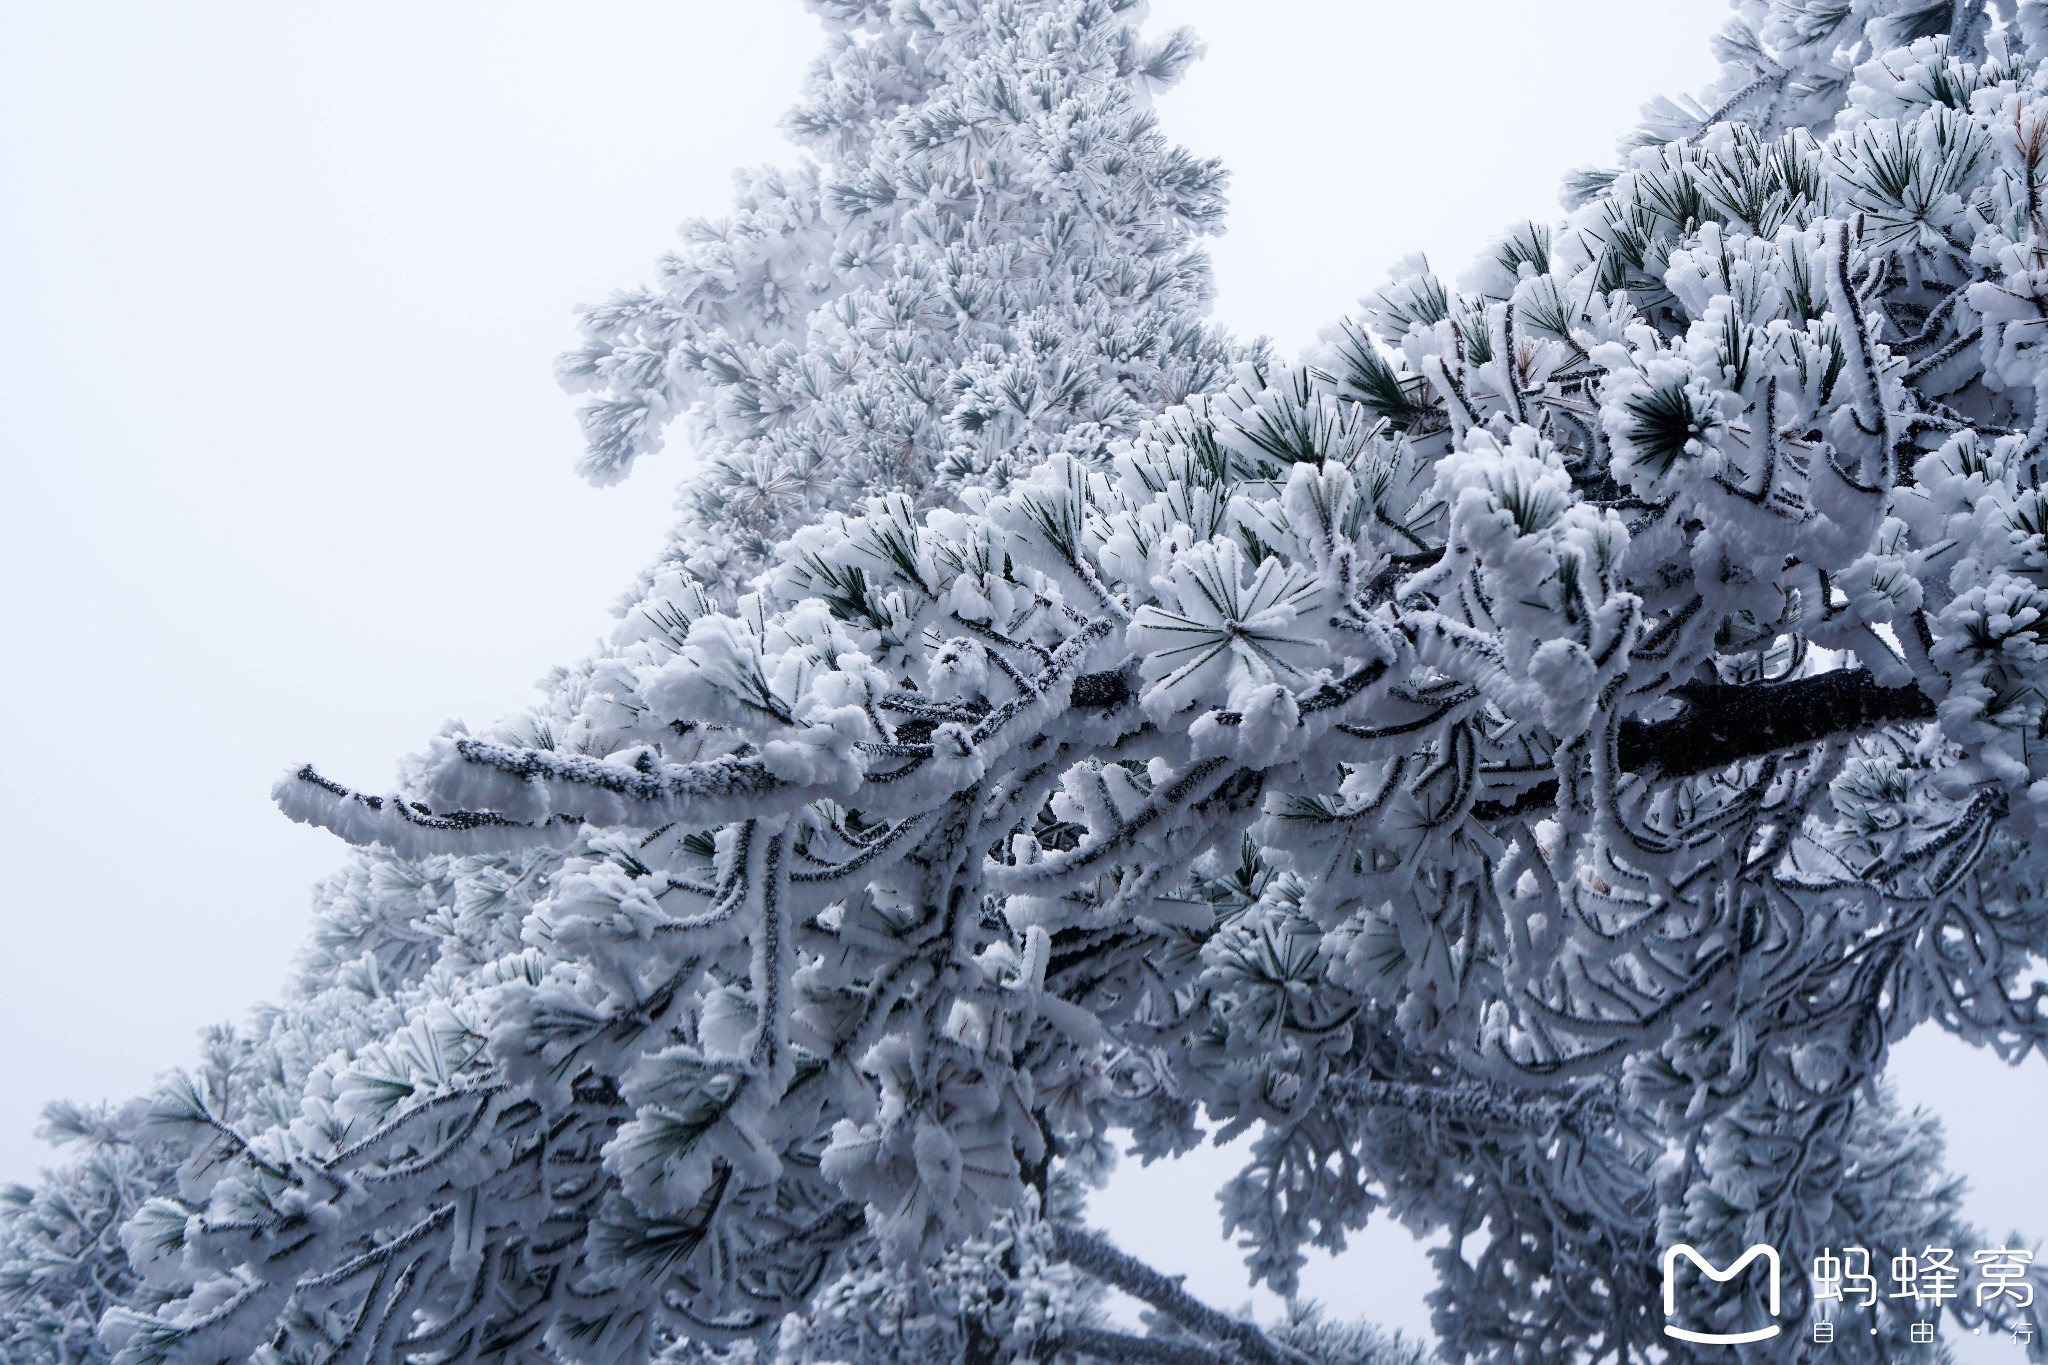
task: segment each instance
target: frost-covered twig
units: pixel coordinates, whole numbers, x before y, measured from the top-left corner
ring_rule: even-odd
[[[1083,1270],[1164,1313],[1188,1329],[1225,1344],[1256,1365],[1309,1365],[1300,1353],[1273,1341],[1256,1326],[1207,1306],[1186,1292],[1179,1278],[1165,1276],[1096,1235],[1072,1224],[1053,1224],[1054,1245],[1060,1254]]]

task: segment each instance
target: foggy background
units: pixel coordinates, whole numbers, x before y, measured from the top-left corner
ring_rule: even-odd
[[[657,549],[688,454],[681,440],[619,488],[593,491],[571,473],[580,437],[548,366],[573,340],[572,306],[649,279],[679,220],[725,211],[733,167],[794,158],[776,126],[820,40],[797,0],[400,4],[14,5],[0,62],[0,393],[1,712],[12,725],[1,770],[0,1183],[59,1158],[31,1134],[46,1099],[124,1098],[195,1055],[194,1031],[275,992],[303,931],[310,883],[342,862],[339,842],[278,816],[266,793],[283,769],[311,758],[338,780],[377,791],[447,717],[481,721],[518,707],[547,668],[576,658],[609,628],[609,605]],[[1293,355],[1412,250],[1454,279],[1494,232],[1521,216],[1551,218],[1564,171],[1607,161],[1647,97],[1699,88],[1712,72],[1705,40],[1726,12],[1716,0],[1449,0],[1435,5],[1335,0],[1154,0],[1152,28],[1194,24],[1210,53],[1160,105],[1168,134],[1232,170],[1229,233],[1213,243],[1223,320]],[[1972,1178],[1969,1214],[1991,1234],[2048,1227],[2048,1065],[2014,1071],[1944,1040],[1915,1037],[1893,1069],[1905,1094],[1946,1117],[1955,1169]],[[1093,1208],[1120,1242],[1225,1307],[1251,1298],[1208,1194],[1235,1167],[1230,1153],[1208,1152],[1168,1166],[1125,1169]],[[1342,1258],[1315,1260],[1303,1288],[1339,1312],[1426,1333],[1427,1262],[1405,1231],[1375,1225]]]

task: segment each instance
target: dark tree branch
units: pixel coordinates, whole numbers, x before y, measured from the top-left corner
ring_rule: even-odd
[[[1934,704],[1915,684],[1881,687],[1865,669],[1838,670],[1809,677],[1751,684],[1685,683],[1671,692],[1685,704],[1679,715],[1655,722],[1623,720],[1616,738],[1620,770],[1666,778],[1685,777],[1829,739],[1867,733],[1885,726],[1933,718]],[[1557,783],[1553,778],[1531,788],[1509,802],[1479,802],[1472,809],[1473,818],[1488,823],[1550,808],[1557,800]]]
[[[1866,733],[1884,726],[1932,719],[1935,703],[1916,685],[1882,686],[1864,669],[1844,669],[1796,679],[1748,684],[1686,683],[1670,693],[1684,704],[1678,715],[1659,721],[1624,720],[1619,727],[1618,752],[1621,770],[1671,778],[1697,775],[1738,762],[1808,745],[1825,739]],[[1120,671],[1084,675],[1075,681],[1072,696],[1075,706],[1110,711],[1135,699],[1128,681]],[[1474,807],[1474,818],[1496,820],[1551,807],[1557,798],[1554,780],[1535,785],[1510,802],[1482,802]]]
[[[1623,771],[1651,771],[1663,777],[1692,776],[1747,759],[1807,745],[1829,738],[1865,733],[1889,725],[1933,718],[1934,704],[1914,683],[1890,688],[1878,684],[1866,670],[1836,670],[1804,678],[1752,684],[1684,683],[1672,693],[1686,704],[1681,714],[1659,722],[1623,721],[1617,743]]]
[[[1134,700],[1135,696],[1124,673],[1120,669],[1080,675],[1075,679],[1070,692],[1070,704],[1076,708],[1100,710],[1114,710]]]

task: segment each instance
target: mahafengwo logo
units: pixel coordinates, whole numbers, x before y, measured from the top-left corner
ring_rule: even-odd
[[[1690,1245],[1678,1244],[1666,1250],[1662,1260],[1664,1309],[1667,1319],[1677,1316],[1677,1265],[1681,1258],[1688,1260],[1706,1277],[1717,1282],[1728,1282],[1760,1258],[1766,1263],[1769,1275],[1768,1308],[1771,1318],[1779,1315],[1781,1299],[1781,1266],[1779,1254],[1775,1247],[1765,1244],[1752,1245],[1725,1269],[1717,1267]],[[1667,1322],[1664,1331],[1670,1337],[1699,1344],[1741,1344],[1761,1341],[1777,1336],[1782,1328],[1775,1323],[1752,1330],[1728,1333],[1695,1331]]]

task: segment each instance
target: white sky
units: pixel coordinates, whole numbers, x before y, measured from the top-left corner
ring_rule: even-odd
[[[338,845],[275,814],[266,790],[285,766],[312,758],[336,778],[374,788],[448,716],[482,720],[515,708],[549,666],[575,658],[607,627],[609,604],[656,547],[685,456],[672,450],[619,489],[592,491],[573,478],[576,426],[548,365],[572,340],[571,306],[648,278],[677,221],[724,210],[733,166],[791,157],[775,126],[816,46],[816,27],[793,0],[539,3],[73,3],[12,7],[0,62],[0,317],[0,632],[18,642],[0,676],[0,713],[17,718],[0,785],[0,853],[10,867],[0,1028],[0,1180],[26,1178],[50,1156],[29,1134],[44,1099],[129,1095],[192,1054],[194,1030],[275,991],[302,932],[310,882],[340,862]],[[1646,97],[1700,86],[1723,8],[1709,0],[1443,0],[1153,0],[1154,25],[1194,24],[1211,51],[1161,107],[1170,134],[1232,168],[1230,232],[1215,245],[1222,318],[1295,351],[1415,249],[1455,276],[1492,233],[1519,216],[1552,216],[1561,173],[1605,158]],[[2048,1229],[2045,1068],[2016,1072],[1915,1039],[1900,1071],[1909,1091],[1948,1115],[1957,1167],[1977,1178],[1976,1216]],[[1247,1297],[1205,1196],[1230,1163],[1214,1155],[1120,1178],[1098,1209],[1123,1241],[1222,1303]],[[1312,1267],[1307,1288],[1339,1309],[1418,1329],[1429,1272],[1403,1233],[1373,1231],[1349,1257]]]

